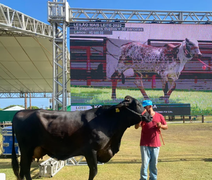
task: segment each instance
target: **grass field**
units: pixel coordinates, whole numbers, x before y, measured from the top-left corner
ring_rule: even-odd
[[[168,122],[168,130],[162,132],[165,145],[162,145],[160,151],[158,167],[158,180],[209,180],[212,176],[212,143],[211,139],[212,135],[212,123],[178,123]],[[140,134],[140,129],[135,131],[134,127],[130,127],[125,133],[122,140],[120,151],[107,163],[102,165],[98,165],[98,173],[95,180],[138,180],[141,163],[139,144]],[[88,179],[88,166],[65,166],[53,177],[50,179],[55,180],[84,180]],[[10,163],[11,159],[0,159],[0,173],[6,173],[7,180],[14,180],[16,179],[12,171]],[[33,178],[38,178],[38,164],[34,162],[31,169]],[[44,180],[49,180],[49,178],[41,178]]]
[[[111,88],[102,88],[82,87],[71,87],[71,96],[72,106],[74,102],[74,105],[80,104],[78,105],[86,104],[90,105],[109,104],[117,104],[117,102],[121,102],[126,95],[129,95],[134,97],[140,101],[144,100],[140,90],[120,89],[116,89],[117,98],[115,101],[111,99]],[[191,106],[191,114],[194,115],[212,115],[211,106],[212,108],[212,93],[208,91],[179,91],[175,90],[172,94],[169,100],[169,103],[175,104],[176,103],[181,103],[190,104]],[[163,96],[163,91],[161,90],[146,90],[147,93],[149,97],[153,102],[153,103],[158,104],[164,103],[164,101],[160,100],[159,99],[160,96]]]

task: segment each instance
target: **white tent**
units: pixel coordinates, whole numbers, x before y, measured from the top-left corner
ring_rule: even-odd
[[[26,109],[20,106],[14,106],[12,107],[11,107],[7,109],[3,110],[6,111],[14,111]]]

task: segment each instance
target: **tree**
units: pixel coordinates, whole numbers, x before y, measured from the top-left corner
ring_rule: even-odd
[[[31,109],[41,109],[39,107],[35,106],[31,106]],[[26,108],[29,109],[30,109],[30,107]]]

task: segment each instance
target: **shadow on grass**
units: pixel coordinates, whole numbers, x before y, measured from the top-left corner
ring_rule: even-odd
[[[8,168],[12,168],[11,163],[11,161],[7,162],[0,162],[0,169],[1,167]],[[40,163],[41,163],[40,161],[38,165],[36,161],[36,163],[32,163],[31,168],[38,168]]]
[[[37,173],[33,175],[32,178],[35,179],[40,179],[39,173],[34,172],[37,171],[39,168],[38,164],[36,167],[36,165],[32,165],[30,170],[31,176],[33,172]],[[0,169],[11,169],[12,170],[11,162],[0,162]]]
[[[189,161],[199,161],[212,162],[212,158],[172,158],[168,159],[159,159],[158,161],[159,163],[164,162],[174,162]],[[133,160],[119,161],[110,161],[106,164],[141,164],[141,161],[139,160],[131,159]]]
[[[11,163],[12,162],[0,162],[0,169],[7,169],[12,168]]]
[[[181,159],[177,158],[171,158],[169,159],[159,159],[158,162],[173,162],[188,161],[199,161],[212,162],[212,158],[179,158]]]
[[[111,162],[107,162],[106,164],[141,164],[141,162],[137,161],[115,161]]]
[[[205,158],[204,161],[207,162],[212,162],[212,158]]]

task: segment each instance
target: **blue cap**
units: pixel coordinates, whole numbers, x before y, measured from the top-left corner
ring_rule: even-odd
[[[154,105],[153,104],[151,100],[144,100],[142,103],[143,108],[144,107],[152,105],[150,106]]]

